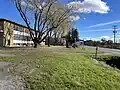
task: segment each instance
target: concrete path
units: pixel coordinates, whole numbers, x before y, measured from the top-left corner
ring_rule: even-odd
[[[0,54],[0,57],[9,57],[14,56],[16,55],[10,54]]]
[[[22,78],[20,76],[14,75],[11,73],[10,72],[10,68],[12,64],[5,62],[0,62],[0,90],[28,90],[25,88],[25,84],[23,82]]]

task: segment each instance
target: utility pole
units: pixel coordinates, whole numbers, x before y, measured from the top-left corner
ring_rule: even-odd
[[[113,25],[113,29],[114,39],[114,49],[115,47],[116,40],[116,36],[117,30],[116,32],[117,26],[118,25]]]

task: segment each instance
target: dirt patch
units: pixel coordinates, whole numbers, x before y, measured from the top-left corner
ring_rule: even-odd
[[[15,75],[10,72],[10,68],[12,67],[12,63],[2,62],[0,62],[0,90],[27,90],[26,86],[24,82],[25,82],[23,78],[17,75]]]

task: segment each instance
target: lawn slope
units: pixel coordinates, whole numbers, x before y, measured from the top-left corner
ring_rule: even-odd
[[[59,47],[57,48],[52,47],[50,48],[45,48],[43,47],[39,49],[34,49],[26,50],[28,49],[22,50],[14,50],[8,51],[16,55],[15,57],[0,57],[0,60],[5,61],[13,62],[17,64],[14,68],[15,71],[24,76],[27,83],[29,89],[34,90],[119,90],[120,88],[120,74],[118,70],[105,68],[103,66],[96,64],[95,63],[95,62],[90,59],[90,57],[83,54],[81,54],[75,53],[75,50],[71,49],[67,49]],[[81,50],[83,52],[81,49],[76,49],[77,52]]]

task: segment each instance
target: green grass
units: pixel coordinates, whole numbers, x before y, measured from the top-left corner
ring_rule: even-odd
[[[63,47],[49,47],[51,48],[46,47],[42,47],[42,48],[35,49],[31,49],[13,50],[7,50],[3,52],[6,53],[12,53],[16,55],[15,57],[0,57],[1,62],[2,61],[13,62],[17,64],[14,68],[15,72],[16,72],[24,76],[28,87],[32,90],[119,90],[120,88],[120,72],[117,70],[105,68],[100,65],[96,64],[95,63],[95,62],[91,60],[89,56],[82,54],[78,54],[78,52],[93,53],[94,51],[86,49],[84,50],[79,48],[77,49],[67,49]]]

